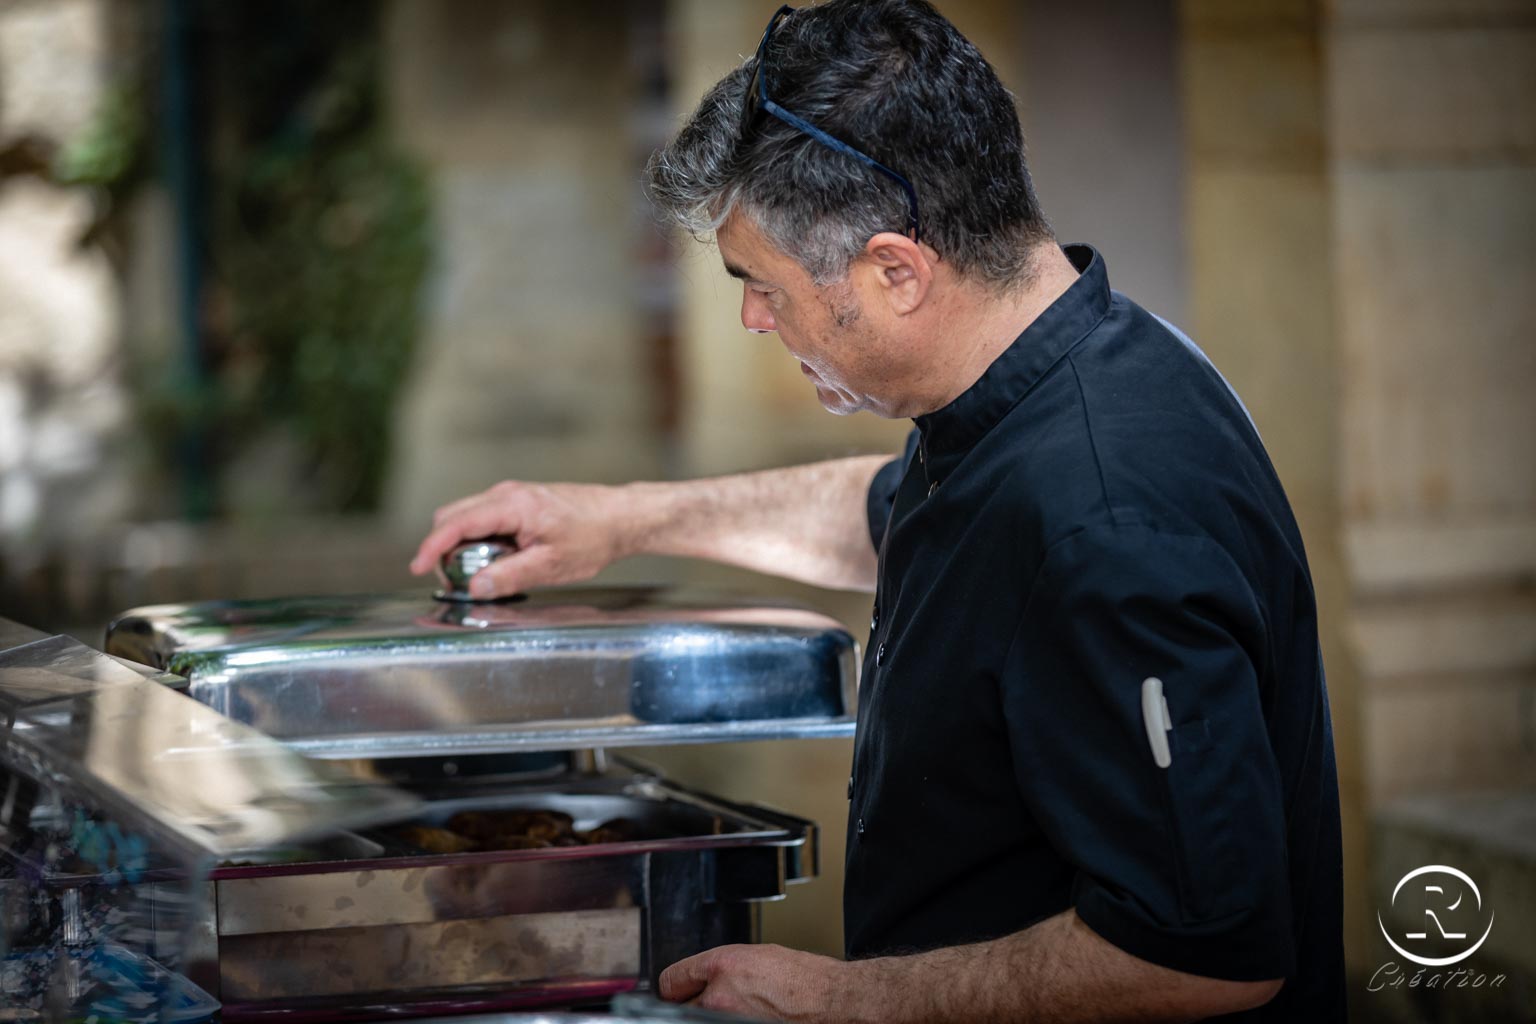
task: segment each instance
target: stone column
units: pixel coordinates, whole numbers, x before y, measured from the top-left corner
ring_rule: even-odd
[[[1498,917],[1486,944],[1466,966],[1511,971],[1505,1012],[1446,993],[1432,1019],[1493,1019],[1528,999],[1536,972],[1536,934],[1529,917],[1536,865],[1528,840],[1536,790],[1536,589],[1536,306],[1531,291],[1536,269],[1536,4],[1523,0],[1334,0],[1327,19],[1327,74],[1336,326],[1341,355],[1340,473],[1344,538],[1352,587],[1352,640],[1359,657],[1364,795],[1376,816],[1377,901],[1385,903],[1403,872],[1426,862],[1457,865],[1477,878]],[[1368,968],[1391,956],[1380,936],[1374,936]]]
[[[418,369],[406,390],[399,421],[396,466],[388,500],[389,513],[404,531],[420,532],[434,506],[509,477],[616,481],[655,474],[659,461],[636,270],[635,206],[640,186],[629,134],[636,84],[631,79],[626,20],[618,6],[593,0],[536,0],[491,4],[452,2],[392,4],[387,21],[390,107],[398,138],[430,169],[437,264],[426,301]]]
[[[1334,725],[1344,827],[1347,948],[1353,960],[1363,949],[1367,925],[1364,779],[1361,772],[1356,672],[1346,633],[1351,604],[1340,539],[1338,407],[1340,364],[1335,326],[1322,38],[1318,6],[1308,0],[1234,4],[1216,0],[1184,0],[1182,7],[1191,334],[1242,395],[1254,417],[1299,520],[1313,574]]]
[[[1531,3],[1345,1],[1334,5],[1329,54],[1338,322],[1345,367],[1343,474],[1348,547],[1357,594],[1357,630],[1369,723],[1366,746],[1372,798],[1385,799],[1431,786],[1536,784],[1536,596],[1529,587],[1536,565],[1536,306],[1530,294],[1536,263],[1536,8]]]

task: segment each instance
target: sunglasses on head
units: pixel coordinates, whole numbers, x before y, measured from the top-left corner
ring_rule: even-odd
[[[833,150],[855,159],[898,184],[904,191],[908,203],[907,234],[915,241],[920,239],[920,222],[917,195],[914,187],[907,178],[853,147],[818,128],[774,102],[768,95],[768,76],[765,70],[765,61],[768,44],[776,28],[795,9],[787,4],[777,10],[768,23],[756,53],[753,72],[744,97],[738,137],[743,138],[760,111],[764,111],[784,123]]]

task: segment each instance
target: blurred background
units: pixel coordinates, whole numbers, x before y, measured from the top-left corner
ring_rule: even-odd
[[[776,2],[762,0],[0,0],[0,615],[98,643],[112,614],[147,602],[424,588],[404,567],[435,506],[506,478],[612,481],[708,474],[897,448],[909,424],[828,417],[774,339],[747,336],[736,319],[740,293],[710,250],[661,230],[645,205],[640,168],[707,87],[753,49]],[[1348,951],[1356,1013],[1364,1020],[1536,1020],[1536,116],[1536,3],[1531,0],[937,0],[1017,93],[1038,190],[1060,238],[1098,245],[1116,288],[1187,329],[1236,386],[1258,422],[1303,527],[1319,593],[1344,807]],[[822,877],[767,910],[767,940],[838,952],[847,741],[646,751],[678,778],[815,817],[824,827]],[[1370,991],[1370,976],[1392,957],[1375,919],[1407,869],[1451,863],[1477,878],[1498,919],[1474,965],[1509,978],[1498,991]],[[868,600],[708,567],[654,561],[615,566],[611,580],[697,580],[804,597],[867,635]]]

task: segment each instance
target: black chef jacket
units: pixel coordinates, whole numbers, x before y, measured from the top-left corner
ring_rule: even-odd
[[[1344,1018],[1340,823],[1332,737],[1311,582],[1298,528],[1257,432],[1225,380],[1186,338],[1109,287],[1104,262],[1090,247],[1065,249],[1081,275],[960,398],[917,421],[904,456],[879,471],[869,493],[870,528],[879,553],[878,585],[859,701],[846,863],[845,946],[851,958],[999,938],[1071,907],[1096,934],[1141,959],[1193,974],[1233,980],[1287,979],[1275,1001],[1232,1020],[1338,1021]],[[1171,717],[1170,766],[1157,767],[1144,722],[1142,683],[1159,678]]]

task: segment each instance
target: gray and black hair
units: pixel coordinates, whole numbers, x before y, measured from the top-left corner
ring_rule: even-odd
[[[771,100],[905,176],[916,188],[922,220],[922,238],[962,276],[1006,289],[1027,279],[1032,246],[1052,238],[1026,168],[1023,138],[1012,97],[980,52],[925,0],[834,0],[791,13],[775,30],[764,58]],[[737,209],[747,214],[775,246],[802,265],[819,286],[841,280],[870,237],[882,231],[902,231],[907,221],[907,197],[898,184],[850,157],[835,151],[761,110],[741,132],[742,105],[756,62],[752,57],[713,86],[672,141],[653,156],[647,170],[649,191],[659,210],[701,239],[714,231]]]

